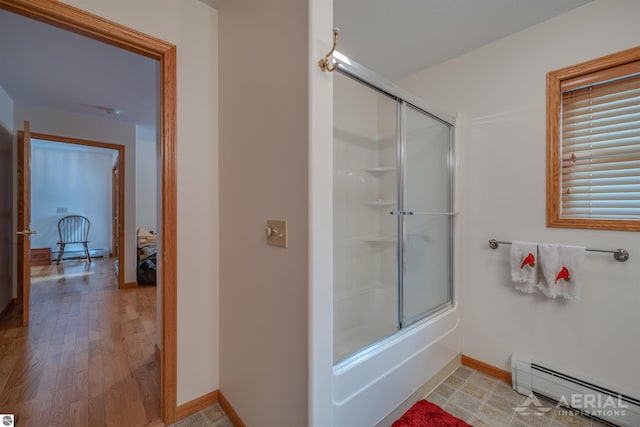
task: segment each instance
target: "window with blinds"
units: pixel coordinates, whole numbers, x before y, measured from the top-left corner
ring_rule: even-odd
[[[548,74],[548,168],[547,172],[548,184],[547,223],[551,226],[624,230],[640,230],[640,47]]]

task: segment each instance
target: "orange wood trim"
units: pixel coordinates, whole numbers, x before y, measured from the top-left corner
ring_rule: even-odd
[[[7,304],[7,305],[0,313],[0,317],[4,316],[10,309],[12,306],[17,304],[17,300],[16,298],[12,298]]]
[[[511,373],[498,368],[478,360],[470,357],[463,354],[461,357],[461,364],[474,369],[488,375],[510,384],[512,383],[512,377]]]
[[[117,205],[119,206],[119,197],[117,198],[118,191],[116,191],[116,184],[119,183],[119,162],[112,167],[112,216],[111,220],[112,228],[112,245],[110,253],[110,257],[118,255],[117,246],[120,242],[119,241],[119,232],[117,232],[114,222],[117,215],[120,221],[119,214],[119,209],[117,213],[113,208]],[[119,227],[119,221],[118,223],[118,229]],[[118,260],[119,263],[119,257]]]
[[[137,281],[133,281],[135,282],[125,282],[121,288],[122,289],[127,289],[134,288],[138,287],[138,285]]]
[[[25,222],[23,209],[21,208],[23,185],[22,180],[24,180],[22,168],[24,164],[23,158],[24,156],[23,149],[24,145],[23,143],[24,135],[22,131],[17,131],[17,138],[18,142],[17,147],[17,162],[18,168],[17,172],[18,202],[16,231],[21,230]],[[23,286],[24,276],[24,270],[22,266],[24,259],[22,259],[24,253],[23,248],[24,240],[18,237],[17,240],[17,269],[16,273],[17,277],[17,300],[21,304],[23,304],[24,298],[24,290]]]
[[[546,148],[547,168],[546,175],[547,183],[547,227],[625,231],[640,231],[640,220],[619,220],[577,219],[561,218],[560,193],[560,145],[559,129],[561,90],[563,83],[571,80],[576,81],[580,78],[597,72],[606,79],[607,70],[633,63],[640,60],[640,46],[619,52],[547,73],[547,144]],[[611,74],[618,72],[620,70],[612,70]]]
[[[597,72],[629,63],[640,60],[640,46],[611,54],[598,58],[560,69],[552,72],[556,77],[562,81],[572,79],[583,75]]]
[[[242,420],[238,414],[231,405],[224,395],[220,391],[219,399],[219,403],[221,407],[231,422],[235,427],[246,427],[245,423]]]
[[[31,132],[31,139],[41,139],[54,142],[73,144],[75,145],[90,146],[98,148],[112,149],[113,150],[124,151],[125,148],[124,145],[84,139],[67,137],[63,136],[47,134],[43,133]]]
[[[566,91],[614,79],[631,75],[640,72],[640,61],[634,61],[629,63],[625,63],[621,65],[579,76],[574,78],[563,80],[561,86],[562,92]]]
[[[25,120],[23,133],[18,138],[19,143],[18,154],[18,230],[26,230],[30,228],[31,216],[31,168],[30,164],[31,154],[31,139],[30,122]],[[18,282],[17,286],[22,288],[22,326],[28,326],[30,318],[30,288],[31,284],[30,273],[30,236],[19,236],[18,241],[18,270],[19,268],[18,277],[22,280]]]
[[[124,242],[126,242],[125,233],[125,225],[127,221],[135,221],[135,218],[126,218],[125,211],[125,186],[126,182],[125,177],[125,149],[122,145],[122,149],[118,150],[118,157],[117,161],[119,177],[118,176],[119,192],[118,214],[119,218],[118,223],[119,227],[118,232],[119,236],[118,247],[118,253],[117,257],[118,261],[118,288],[122,289],[126,286],[124,281],[126,264],[125,260],[127,251],[135,248],[127,249],[125,246]]]
[[[161,140],[162,162],[162,276],[162,333],[163,347],[161,363],[161,416],[164,422],[168,424],[175,422],[177,400],[176,396],[177,366],[176,358],[177,348],[177,309],[176,305],[177,287],[177,224],[177,174],[175,161],[177,138],[177,103],[176,99],[177,87],[176,47],[171,44],[60,2],[51,0],[0,0],[0,8],[34,19],[155,59],[160,62],[161,78]]]
[[[560,79],[553,73],[547,73],[547,134],[546,155],[547,205],[547,226],[551,227],[558,221],[560,214],[560,174],[559,141],[560,94]]]
[[[171,45],[161,40],[77,8],[55,0],[0,0],[0,7],[6,10],[91,38],[148,57],[159,60],[161,55]]]
[[[162,335],[162,405],[161,409],[165,423],[175,422],[177,399],[177,243],[177,165],[176,161],[177,145],[177,57],[175,45],[163,51],[160,68],[161,72],[161,136],[162,140],[161,153],[162,175],[161,180],[162,214],[161,237],[161,275],[163,324]]]
[[[181,405],[176,408],[176,421],[181,420],[201,410],[206,408],[219,402],[220,393],[218,389],[213,391]]]
[[[590,229],[601,230],[624,231],[640,231],[640,220],[608,220],[586,219],[573,219],[557,218],[548,223],[548,227],[565,228],[571,228]]]

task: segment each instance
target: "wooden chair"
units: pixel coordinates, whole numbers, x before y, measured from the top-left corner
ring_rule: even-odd
[[[86,257],[89,263],[91,263],[91,259],[88,247],[88,236],[90,228],[90,221],[86,217],[78,215],[72,215],[61,218],[58,223],[59,241],[60,249],[58,255],[56,264],[59,264],[63,256],[66,244],[83,244]]]

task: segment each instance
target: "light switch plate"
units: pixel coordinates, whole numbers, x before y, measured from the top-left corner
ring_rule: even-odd
[[[267,237],[267,244],[273,246],[287,248],[288,244],[287,220],[267,220],[267,225],[265,230]]]

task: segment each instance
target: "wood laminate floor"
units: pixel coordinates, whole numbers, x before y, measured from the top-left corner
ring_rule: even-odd
[[[160,372],[159,355],[156,351],[156,287],[146,287],[118,290],[111,259],[95,259],[91,264],[81,261],[67,261],[60,264],[32,268],[30,324],[28,328],[20,326],[21,308],[14,305],[0,320],[0,413],[14,413],[17,426],[133,426],[160,425]]]

